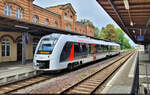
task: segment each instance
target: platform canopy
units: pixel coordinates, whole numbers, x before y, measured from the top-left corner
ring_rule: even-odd
[[[43,24],[39,24],[23,20],[14,18],[8,16],[4,16],[0,15],[0,33],[1,31],[4,32],[21,32],[19,33],[27,32],[31,34],[32,35],[38,36],[42,36],[53,33],[67,34],[76,35],[84,36],[99,40],[101,40],[105,41],[110,42],[110,41],[102,39],[97,38],[90,36],[86,36],[88,35],[78,33],[74,31],[69,31],[53,27],[44,25]]]
[[[135,43],[140,44],[150,44],[150,0],[97,0],[97,1],[103,8],[112,18],[127,34]]]

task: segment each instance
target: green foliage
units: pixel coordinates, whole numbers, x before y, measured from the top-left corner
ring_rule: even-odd
[[[99,38],[100,34],[100,31],[98,27],[95,27],[94,30],[94,37]]]
[[[92,22],[93,21],[91,21],[87,19],[81,19],[80,22],[84,22],[90,24],[88,25],[94,26]]]
[[[123,43],[123,45],[124,49],[128,48],[127,49],[131,48],[131,44],[130,46],[129,41],[127,38],[124,38]]]
[[[115,28],[113,24],[108,24],[106,27],[102,27],[101,32],[96,26],[95,29],[95,37],[107,40],[113,41],[119,43],[121,47],[121,49],[130,49],[131,47],[130,43],[129,45],[129,40],[126,38],[125,38],[123,30],[119,28]]]
[[[102,32],[100,37],[107,40],[113,41],[117,41],[117,32],[113,24],[109,24],[105,27],[102,27],[101,33]]]
[[[81,74],[81,77],[86,77],[87,75],[88,74],[85,73]]]
[[[122,30],[123,29],[117,28],[116,28],[118,35],[117,40],[118,44],[119,42],[121,46],[121,49],[123,49],[123,45],[124,41],[123,43],[124,39],[124,34]]]
[[[129,40],[126,38],[124,36],[123,30],[119,28],[116,28],[118,34],[117,41],[120,45],[121,47],[121,49],[130,49],[131,47],[130,43],[129,45]]]

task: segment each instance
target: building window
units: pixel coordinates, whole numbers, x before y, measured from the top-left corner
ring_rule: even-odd
[[[1,44],[2,42],[2,56],[10,56],[10,41],[8,40],[2,40]]]
[[[77,32],[77,29],[75,27],[75,32]]]
[[[38,23],[38,16],[33,16],[33,21],[34,23]]]
[[[45,21],[45,25],[49,26],[47,25],[49,25],[49,20],[47,18]]]
[[[22,17],[22,11],[20,9],[16,9],[16,18],[21,19]]]
[[[4,7],[4,14],[8,16],[11,16],[12,8],[10,6],[6,5]]]
[[[56,20],[54,23],[54,27],[58,27],[58,24]]]
[[[67,16],[67,13],[65,13],[65,16]]]
[[[71,31],[71,25],[69,23],[69,31]]]
[[[65,30],[67,30],[67,23],[65,26]]]

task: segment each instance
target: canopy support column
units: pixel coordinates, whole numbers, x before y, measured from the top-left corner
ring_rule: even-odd
[[[148,48],[149,60],[150,62],[150,45],[149,43]]]
[[[26,43],[25,39],[27,34],[26,32],[22,32],[22,64],[25,64],[26,62]]]

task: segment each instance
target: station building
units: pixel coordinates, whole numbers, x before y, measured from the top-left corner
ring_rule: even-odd
[[[42,25],[49,26],[59,29],[65,30],[67,31],[74,32],[94,37],[94,26],[90,25],[86,23],[82,23],[78,21],[77,20],[76,11],[75,11],[70,3],[64,5],[52,6],[53,7],[42,8],[34,4],[33,3],[34,0],[0,0],[0,15],[5,16],[11,18],[13,18],[17,20],[21,20],[25,21],[29,23],[34,23]],[[22,58],[22,34],[19,32],[0,31],[0,62],[4,62],[15,61],[20,62]],[[32,60],[35,49],[38,42],[41,37],[42,36],[34,36],[30,34],[26,34],[28,35],[26,46],[26,59],[28,60]]]

